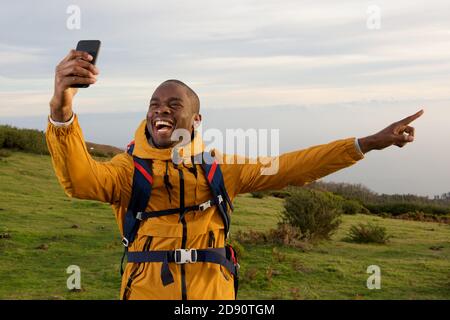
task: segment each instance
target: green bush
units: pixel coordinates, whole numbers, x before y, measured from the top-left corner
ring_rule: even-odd
[[[284,199],[291,195],[290,194],[289,191],[285,190],[278,190],[274,191],[270,191],[269,194],[274,197]]]
[[[279,223],[276,228],[271,229],[266,231],[256,231],[252,229],[245,231],[239,230],[234,236],[236,240],[240,243],[254,245],[266,245],[266,244],[287,246],[306,251],[312,247],[312,243],[309,243],[301,234],[299,228],[283,223]]]
[[[27,152],[39,154],[49,154],[46,143],[45,136],[44,132],[38,130],[28,129],[21,129],[13,127],[6,125],[0,125],[0,148],[12,149],[16,149]]]
[[[5,149],[0,149],[0,158],[5,158],[11,156],[11,152],[9,150]]]
[[[4,141],[6,137],[6,133],[4,129],[3,130],[3,126],[0,126],[0,148],[2,148],[4,144]]]
[[[421,212],[429,214],[444,215],[448,214],[450,209],[446,207],[435,205],[424,204],[408,203],[404,203],[396,202],[398,203],[374,204],[365,204],[366,208],[372,213],[375,214],[388,213],[391,215],[395,216],[409,213],[410,212]]]
[[[351,226],[346,238],[344,240],[349,242],[364,243],[372,243],[385,244],[389,240],[390,236],[386,233],[386,228],[370,223],[365,224],[361,223],[360,224]]]
[[[339,217],[342,213],[342,199],[330,193],[310,189],[298,188],[292,188],[289,190],[291,195],[285,199],[284,211],[282,213],[282,222],[286,223],[299,229],[304,238],[311,240],[329,239],[331,235],[335,232],[341,222]]]
[[[238,259],[242,259],[245,255],[245,247],[236,239],[230,239],[228,242],[232,247],[235,251],[236,255],[237,255]]]
[[[354,215],[355,214],[362,213],[366,214],[370,212],[362,205],[357,201],[353,200],[343,200],[342,207],[343,213],[346,214]]]
[[[267,194],[266,192],[262,191],[253,191],[255,192],[251,192],[252,197],[255,198],[261,199],[265,197]]]
[[[96,157],[100,157],[104,158],[108,157],[108,154],[105,153],[101,151],[93,150],[89,150],[89,152],[92,156]]]

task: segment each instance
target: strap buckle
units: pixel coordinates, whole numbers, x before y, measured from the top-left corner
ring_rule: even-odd
[[[124,237],[123,237],[121,241],[124,246],[127,247],[128,247],[129,243],[128,239]]]
[[[218,198],[218,202],[219,204],[223,202],[222,194],[221,196],[220,194],[216,197]]]
[[[195,249],[175,249],[174,252],[174,257],[175,263],[179,264],[192,263],[196,263],[197,261],[197,250]]]
[[[200,211],[204,211],[209,208],[211,207],[211,200],[209,200],[203,203],[199,204],[199,209]]]
[[[137,220],[141,220],[142,222],[142,216],[143,212],[137,212],[136,217]]]

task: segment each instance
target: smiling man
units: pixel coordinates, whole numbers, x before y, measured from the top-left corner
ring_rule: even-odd
[[[191,131],[192,126],[198,126],[201,120],[201,115],[199,114],[200,104],[198,96],[192,89],[182,82],[178,80],[167,80],[158,87],[151,98],[149,108],[147,115],[147,134],[151,145],[160,148],[168,148],[174,145],[174,141],[171,140],[172,134],[176,129],[183,129]],[[169,110],[167,113],[165,107]]]
[[[423,114],[423,110],[391,125],[377,133],[360,139],[348,138],[280,155],[278,159],[278,173],[273,175],[261,175],[261,169],[265,166],[260,162],[224,162],[218,152],[203,152],[203,144],[195,129],[201,121],[199,98],[193,90],[181,81],[169,80],[162,83],[152,95],[146,119],[137,128],[134,140],[129,146],[127,151],[106,162],[96,162],[88,153],[77,118],[72,109],[72,102],[77,90],[69,86],[77,83],[94,84],[99,73],[97,68],[89,62],[93,59],[87,53],[73,50],[56,67],[54,95],[51,100],[49,121],[46,133],[47,142],[56,174],[67,195],[71,197],[103,201],[112,205],[127,254],[127,264],[123,274],[120,299],[234,299],[236,295],[238,266],[234,250],[226,244],[233,200],[238,194],[269,189],[280,189],[288,185],[301,186],[339,170],[350,166],[363,158],[365,153],[375,149],[382,149],[394,145],[401,147],[414,140],[414,128],[408,125]],[[190,140],[180,148],[174,149],[178,141],[171,140],[177,128],[189,133]],[[172,161],[174,153],[181,157],[182,163]],[[237,156],[230,157],[237,160]]]

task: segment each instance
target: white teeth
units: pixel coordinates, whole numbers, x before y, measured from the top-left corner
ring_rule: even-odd
[[[161,125],[170,126],[171,128],[172,124],[166,121],[158,120],[155,122],[156,127],[157,126]]]

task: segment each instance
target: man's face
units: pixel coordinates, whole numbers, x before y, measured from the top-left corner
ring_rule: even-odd
[[[147,128],[152,138],[153,144],[159,148],[166,148],[174,146],[179,141],[171,141],[171,135],[175,129],[185,129],[191,132],[193,127],[193,121],[200,116],[195,111],[186,88],[178,84],[169,82],[161,85],[156,89],[151,98],[147,116]]]

